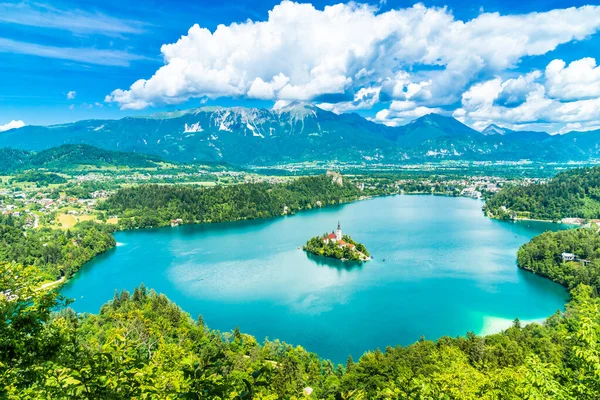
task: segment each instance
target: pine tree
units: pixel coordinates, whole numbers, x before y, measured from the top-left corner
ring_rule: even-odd
[[[354,366],[354,362],[352,356],[350,355],[347,360],[346,365],[346,370],[348,371]]]

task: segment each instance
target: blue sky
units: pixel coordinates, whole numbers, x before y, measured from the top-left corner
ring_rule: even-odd
[[[169,1],[92,1],[0,2],[0,128],[9,122],[46,125],[95,118],[114,118],[209,104],[272,107],[292,101],[307,101],[336,112],[356,112],[377,122],[398,126],[431,111],[453,116],[478,129],[493,123],[513,128],[560,132],[600,128],[600,48],[600,7],[583,8],[587,2],[541,1],[427,1],[419,3],[393,0],[344,4],[322,1],[301,4],[276,1]]]

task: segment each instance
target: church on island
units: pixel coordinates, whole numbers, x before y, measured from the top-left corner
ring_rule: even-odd
[[[354,244],[345,242],[342,238],[342,232],[340,223],[338,221],[338,226],[336,231],[324,236],[323,239],[324,244],[335,243],[341,248],[347,247],[350,249],[354,251],[356,250],[356,246]]]
[[[363,244],[357,242],[347,235],[343,235],[340,223],[338,222],[337,230],[330,233],[313,237],[307,241],[306,245],[302,247],[303,250],[316,255],[339,259],[343,261],[366,261],[371,259],[369,253]]]

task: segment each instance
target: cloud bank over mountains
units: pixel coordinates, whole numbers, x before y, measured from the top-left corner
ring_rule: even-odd
[[[587,58],[575,61],[568,65],[562,60],[554,60],[548,64],[544,72],[536,71],[510,79],[497,78],[472,85],[462,96],[462,107],[454,111],[453,116],[464,122],[470,123],[476,128],[483,128],[492,122],[523,129],[541,127],[551,130],[559,126],[558,133],[576,130],[600,129],[600,80],[594,59]]]
[[[373,120],[390,125],[399,125],[430,112],[444,112],[480,129],[492,121],[512,128],[543,129],[558,132],[568,128],[589,129],[600,126],[600,70],[594,58],[575,60],[553,60],[542,70],[534,69],[526,73],[517,73],[516,68],[524,58],[544,55],[565,43],[584,40],[600,30],[600,6],[589,6],[518,15],[483,13],[468,21],[457,20],[449,9],[421,5],[382,12],[374,6],[353,3],[330,6],[320,10],[311,5],[285,1],[271,9],[267,20],[220,25],[213,32],[194,24],[177,42],[160,47],[165,63],[151,77],[134,82],[128,89],[116,89],[104,99],[126,110],[181,103],[191,99],[230,97],[237,98],[271,100],[279,105],[292,101],[310,101],[336,113],[380,107]]]
[[[21,128],[25,126],[24,122],[20,120],[13,120],[3,125],[0,125],[0,132],[8,131],[8,130]]]

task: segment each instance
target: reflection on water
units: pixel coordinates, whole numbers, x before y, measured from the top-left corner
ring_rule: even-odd
[[[356,270],[361,270],[365,263],[358,261],[344,261],[337,259],[329,257],[319,256],[308,252],[304,252],[307,258],[319,266],[323,266],[337,269],[338,270],[345,270],[349,271]]]
[[[112,298],[115,289],[132,290],[141,283],[166,295],[194,317],[201,313],[210,328],[228,331],[239,325],[240,329],[259,338],[276,338],[305,347],[337,362],[344,362],[349,353],[358,358],[366,350],[391,345],[412,343],[422,336],[432,339],[445,335],[462,335],[468,331],[487,332],[501,328],[517,317],[525,321],[543,318],[562,308],[567,298],[567,291],[550,281],[517,269],[515,262],[518,247],[546,229],[562,229],[560,225],[535,222],[507,223],[483,218],[480,202],[471,199],[430,196],[394,196],[375,199],[268,220],[120,232],[115,235],[120,246],[96,258],[63,288],[63,295],[76,299],[72,306],[78,311],[98,312],[101,305]],[[366,263],[355,263],[315,256],[299,249],[309,238],[336,227],[341,220],[343,230],[365,245],[375,257]]]

